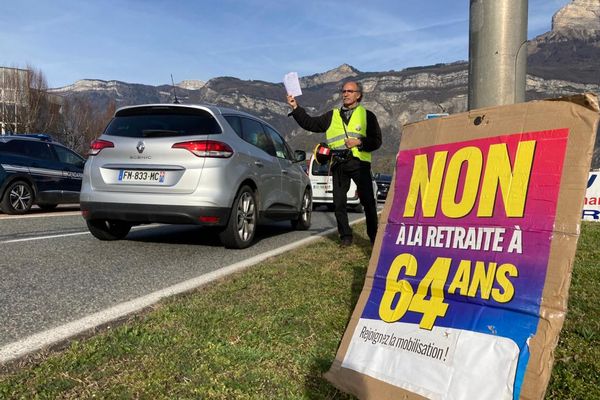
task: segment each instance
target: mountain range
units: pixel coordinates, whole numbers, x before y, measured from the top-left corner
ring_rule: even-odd
[[[383,145],[374,155],[374,170],[391,171],[404,124],[423,119],[427,113],[458,113],[467,110],[468,64],[465,60],[452,63],[408,68],[398,71],[376,72],[362,72],[347,64],[326,72],[300,78],[303,94],[297,101],[313,116],[340,105],[339,89],[343,81],[349,78],[360,81],[364,88],[364,106],[376,114],[382,129]],[[210,103],[246,111],[259,116],[270,123],[285,136],[294,148],[309,150],[323,139],[323,135],[304,131],[288,116],[289,108],[286,102],[284,84],[253,80],[242,80],[232,77],[218,77],[205,82],[192,80],[181,82],[173,87],[169,85],[154,86],[116,81],[80,80],[71,85],[49,90],[55,94],[67,97],[82,97],[91,102],[94,108],[104,109],[113,101],[118,107],[133,104],[173,102],[175,94],[182,103]],[[600,0],[574,0],[553,15],[552,30],[529,40],[526,91],[526,100],[552,98],[586,92],[600,93]],[[591,168],[600,168],[600,145],[596,145]]]

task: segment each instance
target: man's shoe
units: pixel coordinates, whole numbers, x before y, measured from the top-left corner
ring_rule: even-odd
[[[353,241],[351,237],[345,237],[341,239],[340,246],[342,247],[346,247],[351,246]]]

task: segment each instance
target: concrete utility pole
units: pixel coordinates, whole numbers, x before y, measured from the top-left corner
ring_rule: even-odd
[[[469,72],[468,105],[469,110],[483,107],[517,103],[525,101],[525,89],[527,48],[526,43],[528,12],[528,0],[470,0]]]

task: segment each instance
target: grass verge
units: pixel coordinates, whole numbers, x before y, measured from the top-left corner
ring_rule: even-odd
[[[0,399],[60,399],[103,398],[200,399],[348,399],[352,398],[338,391],[322,378],[334,358],[340,340],[362,287],[370,252],[363,223],[355,227],[357,234],[356,245],[342,251],[333,240],[327,239],[269,260],[248,270],[201,289],[157,305],[154,310],[89,338],[74,341],[62,351],[35,355],[0,375]],[[568,314],[556,354],[556,362],[546,399],[600,399],[600,378],[596,360],[600,358],[599,334],[600,252],[595,248],[600,241],[600,224],[586,223],[583,228],[575,263]]]

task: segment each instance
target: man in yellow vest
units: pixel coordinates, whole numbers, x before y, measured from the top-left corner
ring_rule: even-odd
[[[344,84],[341,92],[344,105],[339,109],[334,109],[317,117],[313,117],[307,114],[303,107],[299,107],[294,97],[288,94],[287,101],[292,109],[290,114],[303,129],[314,132],[326,132],[326,143],[334,155],[332,167],[333,185],[333,197],[335,213],[341,246],[348,246],[352,244],[353,237],[347,214],[347,192],[350,186],[351,179],[357,184],[360,200],[365,212],[367,227],[367,232],[372,244],[375,240],[378,220],[375,197],[373,191],[371,169],[371,152],[377,150],[381,145],[381,131],[376,116],[360,104],[363,96],[362,86],[359,82],[349,81]]]

